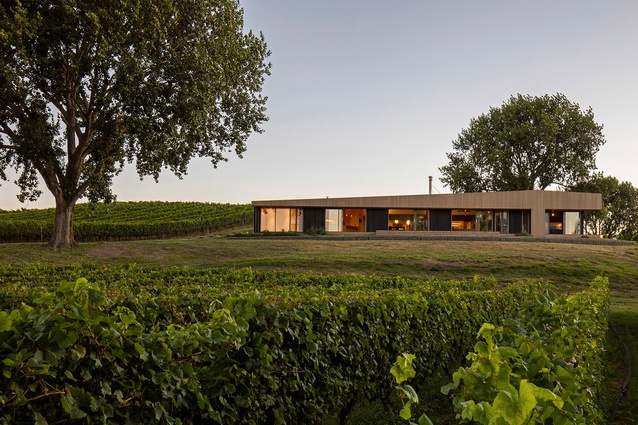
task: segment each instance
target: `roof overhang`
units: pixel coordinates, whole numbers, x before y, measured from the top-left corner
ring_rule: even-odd
[[[402,195],[363,197],[300,199],[284,200],[261,200],[252,202],[252,206],[266,208],[353,208],[424,209],[459,209],[488,210],[501,209],[505,210],[530,209],[581,211],[596,211],[602,209],[602,195],[598,193],[568,192],[562,191],[509,191],[507,192],[485,192],[471,193]]]

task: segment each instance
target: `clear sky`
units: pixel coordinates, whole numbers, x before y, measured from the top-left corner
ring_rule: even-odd
[[[120,200],[172,200],[247,203],[253,200],[428,193],[428,176],[434,176],[435,193],[449,192],[438,179],[457,134],[469,124],[470,119],[501,105],[513,94],[539,95],[561,93],[584,109],[592,107],[597,122],[603,125],[607,142],[597,155],[598,170],[638,187],[638,2],[633,0],[539,0],[535,1],[501,0],[382,0],[244,0],[245,28],[263,32],[271,52],[272,72],[264,86],[270,120],[263,125],[265,133],[251,135],[243,160],[233,156],[215,170],[206,159],[195,159],[182,181],[166,171],[157,183],[147,177],[141,182],[131,164],[115,181],[114,190]],[[17,187],[8,181],[0,187],[0,209],[53,206],[53,199],[46,191],[39,202],[23,205],[16,200]]]

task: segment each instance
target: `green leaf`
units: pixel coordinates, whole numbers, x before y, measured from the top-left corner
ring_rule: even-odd
[[[543,388],[537,386],[532,383],[527,384],[530,388],[535,398],[544,401],[550,401],[559,409],[563,408],[564,403],[563,399],[558,396],[550,390]]]
[[[495,329],[495,326],[491,324],[487,323],[484,323],[481,327],[477,335],[477,338],[479,338],[483,337],[483,334],[486,333],[491,333],[489,332]]]
[[[411,402],[418,404],[419,400],[418,396],[415,390],[409,385],[404,385],[400,387],[397,387],[408,399]]]
[[[431,421],[427,415],[423,414],[422,415],[418,421],[418,425],[433,425],[432,421]]]
[[[35,425],[48,425],[48,423],[46,419],[38,412],[36,412],[35,415]]]
[[[525,380],[521,380],[519,395],[515,393],[511,393],[506,391],[500,391],[496,397],[493,405],[495,413],[503,417],[509,425],[522,425],[527,422],[532,411],[537,403],[532,391],[531,385]]]
[[[93,308],[97,308],[103,304],[106,298],[105,294],[100,291],[97,289],[89,288],[88,291],[88,305]]]
[[[281,408],[276,408],[278,409],[273,409],[273,411],[275,418],[275,425],[281,425],[285,423],[285,422],[282,410]]]
[[[12,324],[12,320],[9,316],[9,313],[8,313],[4,311],[0,311],[0,332],[9,331],[11,328]]]
[[[403,353],[403,355],[398,357],[397,360],[390,370],[391,373],[394,377],[397,383],[400,384],[405,381],[412,378],[417,374],[413,367],[412,363],[416,356],[412,354]]]
[[[411,407],[412,401],[408,400],[404,405],[400,412],[400,417],[406,420],[410,420],[412,416],[411,413]]]

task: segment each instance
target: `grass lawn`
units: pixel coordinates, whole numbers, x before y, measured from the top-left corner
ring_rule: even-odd
[[[611,320],[620,338],[609,332],[609,361],[615,366],[609,380],[609,392],[605,404],[612,408],[623,387],[627,370],[625,351],[625,345],[635,360],[638,356],[638,245],[589,245],[554,243],[459,241],[372,240],[256,239],[210,237],[201,238],[155,241],[105,242],[79,244],[77,249],[54,251],[41,244],[0,244],[0,264],[28,265],[37,263],[43,265],[67,265],[91,263],[113,265],[134,263],[141,266],[184,266],[196,268],[217,267],[251,267],[264,270],[283,268],[326,274],[358,273],[423,278],[461,279],[476,276],[492,276],[503,283],[524,279],[541,279],[551,282],[561,291],[575,291],[583,288],[597,275],[608,276],[611,286]],[[638,424],[638,380],[634,371],[628,384],[628,390],[622,399],[616,412],[616,424]],[[352,423],[389,423],[380,412],[375,421],[356,420]],[[373,406],[369,411],[384,410]]]

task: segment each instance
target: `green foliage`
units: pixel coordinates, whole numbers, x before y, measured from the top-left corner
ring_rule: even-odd
[[[499,290],[494,280],[429,281],[357,276],[319,276],[286,272],[260,272],[250,269],[211,270],[85,267],[54,268],[2,266],[1,273],[0,357],[4,359],[0,379],[1,417],[8,422],[47,420],[82,420],[107,423],[317,423],[322,416],[347,411],[360,400],[385,397],[391,387],[387,373],[399,353],[410,351],[419,357],[419,370],[426,375],[460,361],[459,354],[471,350],[472,331],[485,321],[500,323],[525,299],[545,286],[531,282],[513,284]]]
[[[591,175],[587,180],[571,186],[569,190],[573,191],[601,193],[602,197],[603,208],[599,211],[593,212],[585,216],[584,225],[587,232],[610,238],[616,238],[630,240],[638,236],[638,190],[629,182],[620,182],[615,177],[602,175],[603,173]]]
[[[76,239],[82,241],[107,240],[125,240],[145,238],[156,238],[176,236],[199,232],[206,233],[231,226],[252,223],[254,209],[249,205],[240,205],[188,202],[120,202],[112,204],[100,204],[93,206],[86,204],[77,204],[75,216],[75,231]],[[0,240],[5,242],[40,241],[48,240],[52,234],[55,211],[51,209],[0,212]]]
[[[572,295],[557,295],[550,291],[538,295],[522,303],[519,317],[505,321],[502,327],[484,323],[479,332],[479,341],[467,358],[472,363],[467,367],[461,367],[453,376],[453,382],[441,389],[445,394],[455,389],[454,404],[458,412],[457,418],[465,422],[488,424],[519,425],[538,423],[567,424],[602,424],[602,414],[596,403],[603,374],[603,347],[607,326],[609,295],[607,279],[598,278],[593,281],[589,290]]]
[[[449,164],[440,168],[443,175],[442,181],[454,192],[510,191],[515,190],[542,190],[553,184],[567,185],[583,180],[595,166],[595,155],[605,142],[602,132],[602,127],[595,122],[592,110],[581,111],[579,105],[571,102],[562,94],[537,97],[519,95],[512,97],[499,108],[490,108],[490,112],[471,120],[468,129],[463,129],[453,144],[454,152],[448,154]]]
[[[178,176],[184,175],[192,157],[208,157],[215,167],[231,150],[241,157],[250,133],[262,131],[260,124],[267,120],[265,113],[266,98],[260,95],[265,76],[269,74],[268,51],[263,37],[244,30],[243,11],[236,0],[185,0],[174,2],[158,0],[116,0],[108,2],[61,0],[52,5],[48,0],[7,0],[0,7],[0,179],[7,180],[6,169],[13,168],[21,175],[16,182],[21,189],[20,200],[33,200],[40,195],[38,174],[56,200],[56,227],[50,243],[55,247],[73,244],[72,218],[74,204],[85,195],[92,202],[115,199],[111,191],[112,180],[127,162],[134,162],[140,176],[152,176],[156,181],[163,169],[169,169]]]
[[[304,234],[312,236],[321,235],[326,235],[326,233],[325,229],[319,229],[312,227],[308,229],[306,229],[304,230]]]
[[[419,403],[419,399],[415,390],[408,384],[400,385],[407,380],[415,377],[416,373],[412,365],[413,361],[416,357],[414,354],[403,353],[403,355],[397,358],[397,360],[390,370],[391,374],[394,376],[396,384],[400,384],[396,388],[398,391],[400,399],[404,404],[400,412],[400,417],[410,422],[411,425],[417,425],[417,424],[411,421],[412,417],[411,406]],[[431,421],[424,413],[419,419],[418,425],[427,425],[432,425]]]

